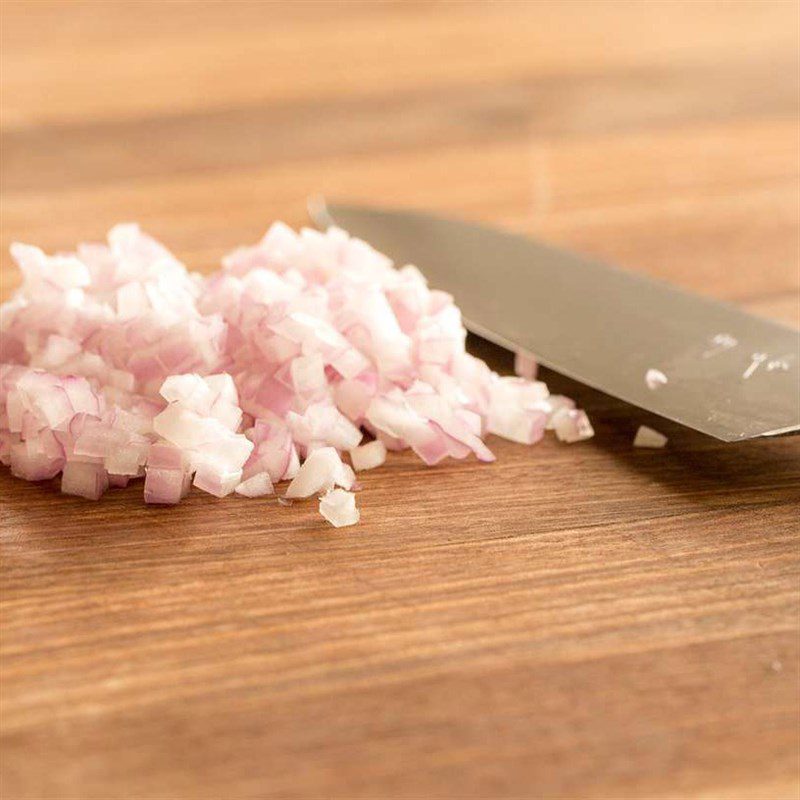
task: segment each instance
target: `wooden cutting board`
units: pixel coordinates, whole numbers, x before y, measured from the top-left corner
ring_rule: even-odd
[[[567,447],[549,439],[532,449],[493,440],[497,464],[447,463],[430,470],[405,454],[363,477],[360,527],[334,531],[307,505],[193,495],[176,509],[145,507],[139,486],[112,492],[98,504],[60,496],[56,486],[26,484],[0,471],[2,566],[2,798],[748,798],[796,798],[798,791],[798,574],[800,439],[720,445],[549,374],[552,390],[575,395],[596,424],[596,439]],[[355,201],[415,205],[524,230],[798,325],[798,5],[791,3],[196,4],[4,3],[2,7],[2,296],[18,282],[5,254],[12,239],[63,250],[125,219],[137,219],[194,268],[208,272],[233,245],[254,241],[274,217],[301,225],[304,197],[319,190]],[[633,450],[632,436],[647,421],[671,436],[665,451]],[[471,345],[497,369],[509,369],[508,355],[475,341]]]

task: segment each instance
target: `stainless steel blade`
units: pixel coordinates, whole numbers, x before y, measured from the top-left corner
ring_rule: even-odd
[[[413,263],[421,268],[431,284],[454,295],[469,330],[509,349],[527,352],[554,370],[652,412],[727,442],[800,431],[800,332],[744,312],[731,305],[680,290],[666,284],[516,235],[482,226],[411,211],[380,210],[318,201],[308,204],[312,217],[321,228],[334,223],[394,258],[396,264]],[[652,391],[645,382],[645,373],[652,368],[663,372],[669,381]]]

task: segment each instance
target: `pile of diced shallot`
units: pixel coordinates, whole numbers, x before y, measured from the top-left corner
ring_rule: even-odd
[[[488,433],[533,445],[551,428],[562,441],[573,442],[593,435],[587,416],[565,397],[550,395],[545,384],[535,380],[535,362],[522,354],[517,357],[517,377],[501,377],[465,351],[465,329],[451,295],[430,288],[416,266],[395,269],[388,258],[340,229],[295,231],[276,222],[257,245],[238,249],[223,259],[222,269],[208,278],[188,271],[168,250],[131,223],[113,227],[106,244],[81,244],[75,253],[48,256],[37,247],[15,243],[10,250],[24,277],[22,288],[0,310],[0,459],[17,476],[34,482],[61,475],[62,492],[96,500],[107,490],[143,477],[146,503],[175,504],[194,486],[219,498],[233,492],[250,498],[274,494],[277,482],[290,481],[280,501],[319,495],[320,513],[335,526],[354,524],[360,516],[355,504],[356,471],[381,466],[388,450],[411,449],[429,466],[449,457],[495,459],[483,440]]]

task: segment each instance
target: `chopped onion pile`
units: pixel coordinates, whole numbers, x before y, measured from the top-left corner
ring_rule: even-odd
[[[111,229],[107,244],[81,244],[74,254],[48,256],[36,247],[15,243],[10,250],[24,277],[23,287],[2,308],[0,362],[0,459],[18,477],[37,482],[62,474],[62,492],[97,500],[107,489],[143,477],[146,503],[175,504],[194,486],[219,498],[234,492],[249,498],[273,494],[275,483],[290,480],[285,499],[321,496],[320,513],[336,527],[356,523],[355,472],[383,465],[388,450],[411,449],[429,466],[445,458],[495,460],[483,440],[490,432],[523,444],[534,444],[551,428],[561,441],[574,442],[594,435],[589,420],[568,398],[550,395],[529,355],[517,356],[518,377],[501,377],[465,351],[465,329],[451,295],[430,288],[414,265],[395,269],[388,258],[339,229],[294,231],[276,222],[257,245],[238,249],[223,259],[223,269],[208,278],[190,272],[160,244],[129,223]],[[341,460],[346,451],[353,468]]]

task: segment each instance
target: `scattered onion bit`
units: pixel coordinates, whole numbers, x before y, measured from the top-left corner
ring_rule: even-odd
[[[538,365],[534,357],[522,351],[515,352],[514,371],[517,376],[525,378],[529,380],[535,380],[538,372]]]
[[[590,438],[594,435],[594,431],[590,422],[584,411],[580,410],[563,408],[554,416],[553,423],[554,428],[557,437],[560,441],[570,443],[584,440]]]
[[[338,487],[326,493],[320,498],[319,505],[320,514],[335,527],[343,527],[356,524],[360,518],[360,512],[356,507],[354,494]]]
[[[385,462],[387,455],[387,449],[384,443],[378,440],[376,440],[350,450],[349,453],[353,467],[356,472],[376,468],[380,466]]]
[[[647,426],[643,425],[638,428],[633,443],[634,447],[659,449],[664,447],[668,441],[668,437],[661,433]]]
[[[236,493],[251,498],[273,494],[274,489],[268,473],[262,472],[254,475],[238,484],[235,490]]]
[[[659,388],[659,387],[668,383],[668,378],[663,372],[657,369],[651,368],[645,372],[645,382],[647,386],[652,392]]]
[[[22,287],[0,311],[0,459],[16,476],[34,482],[61,475],[62,492],[96,500],[107,490],[143,478],[146,503],[175,505],[193,486],[221,498],[233,492],[252,498],[270,494],[279,481],[291,481],[280,502],[321,494],[323,515],[334,524],[352,524],[359,517],[354,505],[355,471],[339,457],[347,451],[356,470],[382,465],[388,450],[411,449],[428,465],[446,458],[495,460],[484,439],[489,432],[525,444],[535,443],[551,428],[562,441],[579,441],[593,434],[588,418],[567,398],[550,395],[529,355],[518,354],[515,367],[522,377],[501,377],[465,350],[466,331],[450,294],[429,289],[421,272],[411,265],[396,269],[388,258],[339,229],[294,231],[276,222],[256,245],[237,249],[224,258],[221,270],[207,278],[188,271],[168,250],[131,223],[111,228],[106,243],[81,244],[73,254],[48,255],[34,245],[14,244],[10,250],[23,275]]]

